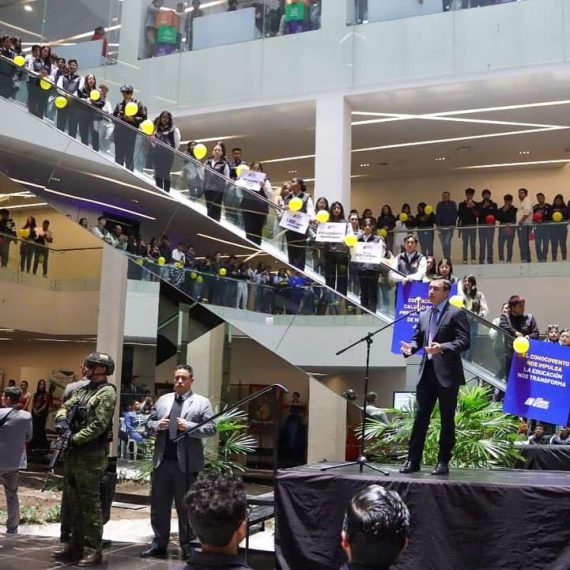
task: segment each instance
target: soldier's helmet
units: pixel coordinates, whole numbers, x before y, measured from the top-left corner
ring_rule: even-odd
[[[106,375],[112,375],[115,369],[115,364],[112,358],[109,354],[100,352],[95,352],[90,354],[85,358],[84,363],[84,367],[89,368],[96,366],[106,366]]]

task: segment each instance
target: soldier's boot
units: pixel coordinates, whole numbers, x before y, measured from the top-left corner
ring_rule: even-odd
[[[77,566],[82,567],[86,567],[96,565],[101,563],[103,559],[101,550],[90,548],[85,548],[83,557],[77,564]]]
[[[83,556],[83,550],[76,545],[71,542],[66,542],[61,544],[61,546],[52,552],[51,557],[57,560],[71,561],[75,561],[80,560]]]

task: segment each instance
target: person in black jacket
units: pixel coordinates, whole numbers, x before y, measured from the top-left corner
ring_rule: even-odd
[[[10,98],[14,97],[16,90],[16,84],[17,70],[16,66],[4,61],[0,61],[0,97]],[[11,39],[9,35],[3,35],[0,39],[0,56],[12,61],[16,55],[16,53],[12,48]]]
[[[243,483],[239,476],[211,473],[199,476],[192,486],[185,499],[189,521],[201,544],[201,551],[193,551],[187,563],[175,566],[173,570],[206,570],[213,569],[252,570],[238,552],[239,543],[246,537],[247,513],[246,495]]]
[[[0,268],[7,267],[9,256],[10,245],[12,238],[16,236],[15,225],[13,219],[9,217],[9,210],[2,208],[0,211]]]
[[[513,295],[508,299],[509,309],[508,313],[501,313],[499,326],[506,331],[513,337],[525,337],[531,339],[538,339],[540,335],[538,326],[534,316],[530,313],[525,313],[525,298],[519,295]],[[512,342],[506,342],[506,349],[505,354],[506,364],[507,380],[509,375],[512,359],[514,354],[514,350]]]
[[[434,213],[427,214],[425,211],[426,206],[427,206],[425,202],[420,202],[417,206],[417,214],[415,218],[417,233],[420,245],[420,249],[424,256],[433,255],[434,253],[434,228],[436,221]]]
[[[230,167],[226,155],[225,143],[219,141],[213,148],[211,157],[207,159],[204,165],[204,193],[206,201],[207,215],[218,222],[221,218],[222,202],[225,190],[228,183],[226,179],[230,177]]]
[[[488,264],[493,264],[493,251],[495,231],[495,226],[497,218],[498,208],[496,203],[491,200],[491,193],[489,189],[482,190],[482,201],[479,205],[479,241],[480,245],[479,254],[479,264],[485,264],[485,258]]]
[[[391,207],[387,204],[384,204],[381,209],[380,215],[377,220],[377,224],[376,226],[378,230],[384,229],[387,233],[385,239],[386,243],[386,247],[388,251],[393,252],[394,236],[394,230],[396,222],[396,218],[393,214]]]
[[[98,115],[93,109],[96,103],[90,99],[91,92],[97,89],[97,84],[96,77],[92,74],[88,74],[84,77],[83,86],[77,92],[77,96],[84,101],[84,104],[77,104],[77,114],[80,138],[83,144],[88,145],[91,143],[92,148],[97,151],[99,150],[99,133],[95,126]]]
[[[498,242],[499,260],[501,262],[505,261],[505,244],[506,246],[506,259],[507,263],[511,263],[512,259],[514,238],[516,233],[516,222],[517,208],[513,206],[513,196],[507,193],[504,197],[504,204],[497,212],[497,219],[500,225],[499,230]]]
[[[458,222],[457,224],[460,229],[463,242],[463,263],[468,264],[468,254],[470,249],[471,258],[471,263],[476,263],[476,226],[479,215],[478,206],[473,199],[475,191],[472,187],[465,190],[465,200],[459,204],[457,215]]]
[[[147,117],[147,110],[143,103],[133,98],[134,88],[130,85],[123,85],[120,90],[123,98],[121,102],[117,104],[114,110],[113,115],[119,119],[115,124],[114,136],[115,148],[115,161],[119,164],[132,171],[134,170],[134,154],[137,135],[136,130]],[[131,116],[126,114],[126,108],[129,103],[134,103],[138,106],[135,114]]]
[[[470,349],[469,323],[464,311],[451,305],[448,301],[451,283],[444,279],[434,279],[429,285],[429,300],[433,307],[421,312],[415,334],[409,343],[401,342],[401,351],[406,358],[423,348],[423,355],[418,374],[419,380],[416,390],[417,411],[409,444],[408,459],[400,471],[407,474],[419,471],[426,437],[433,408],[438,400],[441,417],[441,430],[439,440],[438,463],[432,475],[447,475],[455,441],[455,414],[459,389],[465,382],[461,353]]]
[[[533,219],[535,222],[535,245],[538,262],[547,262],[549,244],[551,237],[552,206],[546,202],[544,193],[540,192],[536,194],[537,202],[533,207]]]

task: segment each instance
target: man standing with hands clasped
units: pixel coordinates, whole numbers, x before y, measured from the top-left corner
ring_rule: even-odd
[[[401,342],[401,350],[404,356],[409,357],[423,347],[424,353],[419,369],[419,380],[416,390],[417,410],[408,450],[408,459],[399,472],[408,474],[419,471],[426,437],[431,415],[436,402],[439,401],[441,420],[438,463],[432,475],[447,475],[455,440],[455,425],[454,418],[457,402],[459,387],[465,383],[461,354],[470,348],[469,326],[467,317],[463,311],[449,304],[450,282],[444,279],[436,279],[431,281],[429,288],[429,299],[432,307],[420,313],[419,320],[415,333],[410,343]]]
[[[177,442],[172,441],[179,435],[213,416],[212,408],[209,400],[205,397],[194,393],[191,388],[194,381],[192,368],[187,365],[178,365],[174,373],[174,392],[161,396],[157,401],[147,421],[147,430],[157,434],[153,460],[154,468],[151,481],[151,523],[155,537],[150,546],[141,552],[140,557],[151,557],[166,558],[170,534],[172,502],[174,498],[179,524],[179,539],[183,557],[187,559],[191,553],[190,542],[191,538],[187,510],[184,504],[184,497],[204,465],[203,445],[201,439],[216,434],[216,425],[210,421]]]

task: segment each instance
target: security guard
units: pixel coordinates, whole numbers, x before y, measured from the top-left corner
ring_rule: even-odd
[[[64,460],[64,483],[69,493],[68,498],[71,505],[71,534],[70,541],[54,552],[53,557],[59,560],[72,561],[83,567],[97,564],[102,561],[102,532],[103,528],[100,493],[100,486],[107,466],[108,444],[112,430],[112,421],[117,398],[115,387],[107,382],[107,376],[113,374],[115,367],[113,359],[106,353],[94,352],[85,359],[83,367],[84,377],[89,380],[88,384],[77,389],[56,414],[56,430],[61,433],[70,428],[72,433],[71,443]],[[68,423],[69,413],[74,408],[73,421]]]

